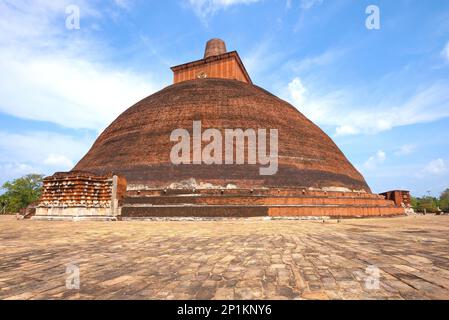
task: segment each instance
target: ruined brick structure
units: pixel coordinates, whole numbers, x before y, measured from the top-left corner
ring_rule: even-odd
[[[35,218],[49,218],[53,219],[74,218],[79,218],[86,217],[100,219],[115,219],[120,213],[121,202],[126,193],[126,179],[112,174],[102,175],[97,175],[87,172],[72,171],[67,173],[57,173],[44,179],[41,198],[36,209]]]
[[[113,172],[127,180],[127,191],[119,210],[121,217],[178,216],[330,216],[334,217],[361,216],[386,216],[404,214],[404,209],[393,201],[372,193],[365,180],[331,139],[319,128],[293,106],[261,88],[253,84],[237,52],[227,52],[224,42],[217,38],[208,42],[203,59],[174,67],[174,84],[142,100],[122,113],[98,138],[90,150],[75,166],[74,172],[88,172],[100,176]],[[209,165],[171,164],[170,151],[173,145],[169,133],[178,128],[192,129],[192,121],[201,121],[203,130],[211,128],[223,131],[228,128],[257,129],[277,129],[279,133],[279,153],[277,174],[264,176],[259,174],[260,164]],[[45,191],[40,207],[48,208],[59,195],[59,191],[51,193]]]
[[[410,208],[411,206],[411,198],[410,193],[409,191],[401,190],[392,190],[394,191],[389,191],[379,194],[383,196],[388,200],[394,201],[394,203],[398,206],[404,206]]]

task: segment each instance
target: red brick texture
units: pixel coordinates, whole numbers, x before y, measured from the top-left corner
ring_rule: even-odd
[[[285,188],[287,189],[254,189],[248,190],[242,189],[220,190],[153,190],[129,191],[127,197],[123,200],[122,218],[163,217],[183,217],[187,216],[206,217],[240,217],[263,216],[282,217],[280,216],[295,217],[299,216],[344,218],[353,217],[374,217],[404,215],[404,209],[395,205],[393,201],[385,200],[383,196],[367,193],[345,192],[327,192]]]
[[[252,83],[252,82],[237,52],[233,51],[234,52],[225,53],[218,56],[213,56],[200,60],[178,66],[172,68],[174,75],[174,83],[202,78],[217,78],[237,80],[248,83]]]
[[[113,174],[97,175],[86,172],[81,172],[73,171],[71,172],[60,172],[44,179],[41,197],[39,201],[39,207],[75,207],[98,208],[107,208],[111,207],[113,182],[112,178]],[[125,196],[127,184],[126,179],[122,177],[118,177],[117,186],[117,199],[121,202]]]
[[[369,188],[361,174],[355,169],[336,145],[326,134],[291,105],[257,86],[238,81],[225,79],[197,79],[174,84],[144,99],[124,112],[100,135],[89,152],[84,156],[74,169],[101,174],[113,171],[125,177],[129,184],[143,184],[153,188],[165,188],[172,183],[195,177],[197,181],[216,185],[234,184],[241,188],[264,187],[303,187],[307,188],[342,187],[370,192]],[[216,128],[223,132],[225,128],[277,129],[279,133],[279,168],[277,174],[270,176],[261,176],[259,172],[260,164],[252,165],[173,165],[170,160],[170,150],[174,144],[169,138],[172,131],[179,128],[184,128],[190,131],[194,120],[201,120],[203,129]]]

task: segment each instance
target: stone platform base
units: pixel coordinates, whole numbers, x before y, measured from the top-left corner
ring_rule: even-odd
[[[121,212],[121,218],[133,218],[166,217],[172,218],[191,217],[205,218],[210,217],[238,217],[242,218],[253,217],[321,217],[338,218],[361,217],[377,217],[400,216],[405,214],[404,208],[380,195],[357,192],[344,192],[297,189],[241,189],[219,190],[214,189],[188,190],[145,190],[128,192],[122,203]]]
[[[44,179],[42,191],[42,195],[36,208],[33,220],[71,220],[75,221],[84,220],[95,220],[106,221],[117,220],[116,217],[120,215],[120,202],[126,192],[127,183],[125,178],[110,173],[105,175],[97,175],[92,173],[80,171],[73,171],[69,172],[60,172]]]
[[[113,216],[92,216],[94,215],[86,216],[71,216],[73,215],[61,216],[41,215],[42,216],[36,215],[32,217],[31,216],[31,220],[50,221],[118,221],[117,217]]]

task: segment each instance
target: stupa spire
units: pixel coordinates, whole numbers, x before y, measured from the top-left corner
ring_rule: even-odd
[[[223,54],[227,52],[226,46],[224,41],[220,39],[216,38],[209,40],[206,44],[206,45],[204,56],[204,60],[205,59],[212,56],[217,56],[221,54]]]
[[[213,78],[238,80],[247,83],[252,84],[251,79],[246,70],[237,52],[233,51],[228,52],[224,41],[217,38],[213,38],[206,43],[206,45],[203,59],[190,62],[175,66],[171,68],[174,74],[174,83],[177,83],[196,79]]]

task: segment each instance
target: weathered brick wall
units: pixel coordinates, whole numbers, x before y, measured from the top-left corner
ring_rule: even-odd
[[[216,56],[186,64],[174,67],[172,69],[174,73],[174,83],[176,83],[201,78],[213,78],[232,79],[248,83],[252,82],[236,52],[231,52],[217,56]]]
[[[38,204],[36,212],[36,217],[43,216],[74,216],[78,217],[89,216],[117,216],[119,213],[119,206],[126,193],[126,179],[111,174],[103,175],[96,175],[91,173],[79,171],[58,173],[44,179],[41,197]]]
[[[342,187],[352,190],[370,190],[361,174],[355,169],[336,145],[324,132],[301,114],[292,106],[259,88],[242,82],[225,79],[198,79],[173,85],[141,101],[126,111],[102,133],[86,156],[76,165],[76,169],[100,174],[112,171],[125,176],[130,184],[140,184],[155,188],[164,188],[173,183],[193,178],[199,183],[208,183],[219,186],[233,184],[240,188],[281,187],[303,187],[307,188]],[[174,144],[169,138],[172,131],[181,127],[191,131],[193,120],[201,120],[203,131],[211,128],[218,129],[224,135],[225,128],[279,129],[279,168],[277,174],[270,176],[261,176],[259,171],[261,164],[227,165],[172,165],[170,158],[170,151]]]
[[[401,206],[404,205],[407,207],[411,207],[411,198],[410,193],[409,191],[401,190],[391,190],[393,191],[389,191],[379,194],[385,197],[385,199],[389,200],[394,201],[397,206]]]
[[[397,216],[406,214],[405,209],[401,206],[396,206],[394,201],[386,200],[384,196],[363,192],[355,192],[312,190],[297,188],[273,188],[275,189],[266,188],[262,189],[228,189],[224,190],[210,189],[154,189],[128,190],[127,196],[123,201],[121,212],[121,219],[130,219],[152,217],[245,217],[263,216],[284,217],[324,217],[335,218]]]

